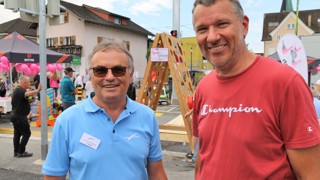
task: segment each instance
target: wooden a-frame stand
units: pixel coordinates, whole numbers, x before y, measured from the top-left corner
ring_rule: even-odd
[[[188,99],[194,95],[194,91],[191,79],[190,74],[186,65],[186,61],[185,54],[181,46],[180,40],[169,35],[164,33],[160,33],[162,34],[157,34],[153,43],[152,48],[168,48],[168,62],[151,62],[150,56],[148,62],[147,67],[139,93],[137,99],[137,101],[148,106],[156,111],[162,88],[167,79],[170,73],[172,77],[172,81],[175,89],[184,123],[188,138],[190,147],[191,149],[192,139],[192,124],[190,116],[186,118],[185,114],[190,110],[188,106]]]

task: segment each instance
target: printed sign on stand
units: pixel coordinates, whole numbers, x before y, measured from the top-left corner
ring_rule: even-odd
[[[168,48],[151,48],[150,59],[151,57],[151,62],[168,62]]]

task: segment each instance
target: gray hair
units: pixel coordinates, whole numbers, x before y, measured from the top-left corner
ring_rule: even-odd
[[[19,80],[19,85],[21,85],[26,82],[29,81],[30,81],[30,77],[25,75],[21,75],[23,76],[20,76],[18,82]]]
[[[239,1],[240,0],[228,0],[230,1],[232,5],[239,17],[241,20],[244,16],[244,12],[242,7]],[[194,4],[193,5],[192,14],[193,14],[195,9],[197,5],[209,6],[213,5],[217,2],[221,0],[195,0]]]
[[[117,42],[105,43],[107,42],[103,42],[96,45],[91,53],[88,58],[90,66],[91,66],[92,61],[92,57],[99,51],[101,51],[114,50],[119,51],[123,53],[127,56],[129,64],[129,69],[131,69],[131,71],[134,67],[133,57],[132,56],[128,50],[121,44]]]

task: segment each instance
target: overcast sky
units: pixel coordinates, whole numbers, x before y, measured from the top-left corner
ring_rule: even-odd
[[[98,7],[117,14],[128,17],[134,22],[154,33],[160,33],[165,32],[169,33],[172,29],[172,0],[65,0],[78,5],[86,4],[94,7]],[[249,33],[246,39],[250,49],[257,53],[263,52],[263,43],[261,42],[263,18],[264,13],[271,13],[280,11],[282,0],[240,0],[243,6],[245,12],[249,17],[250,20]],[[193,37],[194,33],[192,25],[192,20],[191,11],[194,0],[180,0],[180,21],[182,37]],[[0,4],[0,23],[2,23],[19,17],[19,13],[14,13],[10,10],[7,10]],[[320,9],[320,0],[300,0],[300,10]],[[297,0],[292,0],[294,11],[296,8]]]

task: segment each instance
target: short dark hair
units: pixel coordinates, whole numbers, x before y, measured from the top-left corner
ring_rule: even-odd
[[[195,0],[194,4],[193,5],[192,14],[193,14],[195,9],[197,5],[210,6],[221,0]],[[229,0],[232,4],[234,8],[235,9],[237,14],[238,14],[240,19],[242,19],[244,16],[244,12],[242,7],[239,1],[240,0]]]

